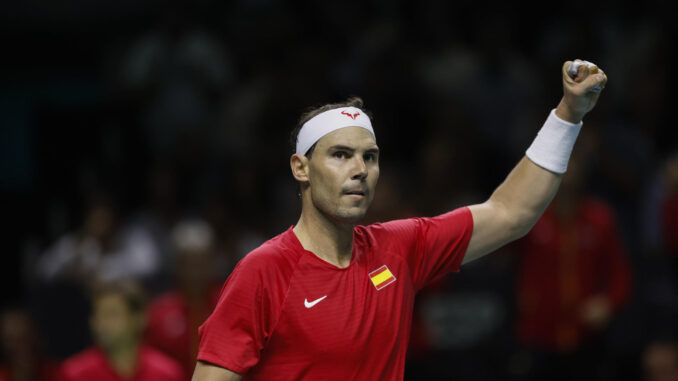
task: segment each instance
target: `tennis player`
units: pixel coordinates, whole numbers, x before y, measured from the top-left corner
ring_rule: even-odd
[[[603,71],[586,61],[565,62],[562,69],[564,96],[549,116],[524,157],[485,203],[457,209],[435,217],[404,219],[364,226],[356,225],[365,215],[372,200],[379,175],[379,149],[371,121],[358,98],[345,103],[325,105],[302,116],[300,124],[294,132],[295,152],[290,159],[292,174],[301,186],[302,212],[297,224],[258,247],[241,260],[225,283],[215,310],[201,327],[198,359],[193,381],[267,380],[402,380],[415,296],[418,290],[434,280],[526,234],[536,222],[557,191],[585,114],[592,110],[607,79]]]

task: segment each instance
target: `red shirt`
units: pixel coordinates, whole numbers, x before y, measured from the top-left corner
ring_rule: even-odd
[[[50,360],[38,360],[35,365],[37,370],[34,369],[35,375],[37,376],[37,380],[44,381],[53,381],[58,380],[59,370],[59,366],[58,362]],[[12,370],[9,366],[2,364],[4,365],[0,365],[0,381],[10,381],[14,380],[14,376]]]
[[[155,299],[149,306],[147,310],[148,320],[147,329],[144,340],[148,344],[160,350],[179,362],[183,368],[188,380],[195,367],[198,345],[198,327],[209,315],[214,308],[217,300],[219,289],[214,287],[206,293],[204,300],[199,303],[192,304],[179,292],[168,292]]]
[[[398,380],[403,378],[406,351],[409,339],[415,293],[429,282],[451,271],[458,271],[473,231],[473,221],[469,208],[460,209],[432,218],[414,218],[354,227],[353,257],[347,268],[338,268],[305,250],[290,227],[287,231],[268,241],[241,260],[225,283],[215,310],[199,330],[201,339],[198,359],[245,375],[246,380],[334,380],[365,379]]]
[[[86,350],[68,359],[63,363],[61,372],[63,381],[179,381],[183,381],[184,377],[180,364],[158,351],[149,347],[141,346],[139,350],[139,355],[136,373],[131,378],[124,378],[116,373],[101,350],[95,347]]]
[[[662,210],[663,211],[662,222],[662,226],[664,242],[664,247],[669,254],[677,258],[678,258],[678,195],[671,195],[664,202]]]
[[[628,298],[630,291],[630,268],[613,213],[607,205],[595,199],[583,199],[578,206],[574,217],[570,222],[559,220],[551,208],[547,210],[528,235],[519,243],[522,247],[522,254],[518,287],[519,312],[518,333],[521,340],[530,345],[550,350],[568,350],[580,345],[589,333],[579,318],[582,303],[594,295],[605,295],[615,309],[619,309]]]

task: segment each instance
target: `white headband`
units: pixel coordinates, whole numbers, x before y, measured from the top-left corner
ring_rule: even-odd
[[[297,138],[296,149],[297,154],[303,155],[322,137],[336,130],[347,127],[360,127],[369,131],[376,138],[369,117],[360,109],[353,107],[343,107],[329,110],[315,116],[305,123],[300,130]]]

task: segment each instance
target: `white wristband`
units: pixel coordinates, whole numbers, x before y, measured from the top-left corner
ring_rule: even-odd
[[[568,122],[556,116],[554,108],[533,142],[526,152],[526,156],[537,165],[555,173],[562,174],[566,172],[570,156],[575,142],[583,123],[580,122],[576,124]]]

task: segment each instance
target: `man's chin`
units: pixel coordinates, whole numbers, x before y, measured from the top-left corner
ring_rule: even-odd
[[[367,209],[361,209],[357,210],[351,210],[343,211],[339,213],[334,217],[342,223],[351,224],[356,224],[363,220],[367,213]]]

